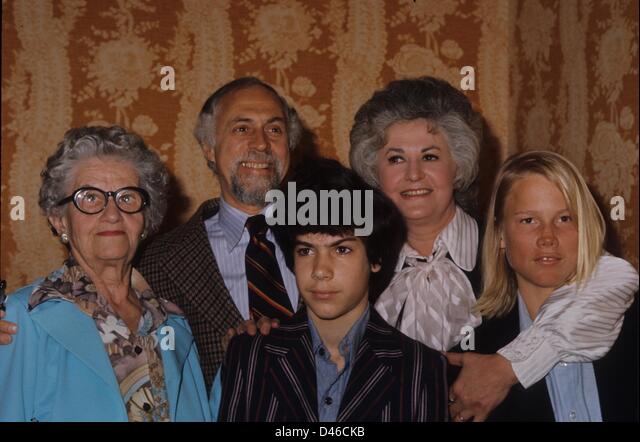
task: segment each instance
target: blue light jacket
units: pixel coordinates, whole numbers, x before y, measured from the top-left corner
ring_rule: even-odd
[[[18,290],[8,298],[6,320],[18,323],[18,331],[10,345],[0,345],[0,421],[127,421],[128,417],[115,375],[93,319],[84,313],[73,303],[60,299],[49,299],[28,312],[28,299],[39,281]],[[155,332],[160,343],[173,331],[176,349],[161,350],[171,421],[211,421],[211,411],[193,337],[185,317],[170,314],[164,324]]]

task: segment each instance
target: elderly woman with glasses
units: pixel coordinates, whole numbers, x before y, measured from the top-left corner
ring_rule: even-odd
[[[68,131],[42,172],[39,204],[53,231],[70,252],[62,268],[9,296],[6,308],[7,320],[19,323],[18,331],[11,344],[0,347],[0,420],[21,421],[153,421],[210,420],[211,416],[204,383],[191,331],[182,313],[175,305],[156,296],[132,264],[140,242],[159,227],[166,209],[167,171],[158,157],[138,136],[114,127],[85,127]]]

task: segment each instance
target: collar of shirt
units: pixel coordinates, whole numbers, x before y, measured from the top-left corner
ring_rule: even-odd
[[[456,206],[456,212],[452,220],[438,236],[434,244],[434,252],[442,248],[448,252],[452,260],[457,266],[466,271],[472,271],[476,264],[478,241],[478,226],[476,221],[462,210],[459,206]],[[400,253],[396,268],[396,272],[401,271],[404,267],[407,258],[413,258],[424,259],[425,257],[421,255],[407,243],[405,243]]]
[[[237,246],[241,239],[244,231],[246,222],[250,215],[230,205],[221,196],[219,207],[219,224],[225,238],[228,252],[230,252]],[[263,208],[263,209],[260,213],[264,214],[265,212],[273,203],[271,203]],[[268,239],[271,235],[267,235]]]
[[[339,345],[340,354],[345,358],[345,368],[350,367],[352,363],[361,340],[364,335],[369,318],[369,305],[358,320],[353,324],[348,333],[344,336]],[[308,321],[312,342],[312,347],[314,355],[319,355],[329,361],[330,355],[323,343],[311,318],[309,316]],[[324,349],[324,355],[320,353],[320,349]]]

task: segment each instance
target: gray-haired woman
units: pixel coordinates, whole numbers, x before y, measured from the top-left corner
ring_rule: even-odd
[[[430,77],[393,81],[384,89],[375,93],[357,112],[351,134],[350,162],[352,166],[369,184],[381,188],[395,203],[403,214],[408,230],[408,243],[404,246],[397,264],[395,279],[376,303],[376,308],[385,319],[409,336],[435,349],[448,350],[459,341],[465,326],[476,327],[481,320],[470,312],[475,303],[474,288],[477,284],[473,272],[476,267],[478,244],[478,224],[465,210],[473,199],[472,185],[477,175],[481,132],[481,119],[463,94],[444,81]]]
[[[350,162],[353,168],[372,185],[380,187],[397,205],[406,220],[409,239],[400,256],[394,279],[376,303],[376,309],[386,320],[409,336],[437,350],[449,350],[465,336],[469,338],[462,350],[473,350],[474,336],[471,329],[481,322],[475,312],[475,294],[479,293],[478,274],[478,223],[463,211],[474,198],[472,186],[477,174],[482,122],[464,94],[442,80],[430,77],[392,81],[385,89],[376,92],[357,112],[351,134]],[[495,354],[489,355],[447,353],[449,362],[463,367],[450,392],[450,411],[455,420],[484,420],[491,410],[501,402],[516,382],[527,388],[542,378],[560,361],[592,361],[607,353],[618,335],[625,310],[632,301],[634,290],[628,290],[617,298],[619,302],[609,302],[609,292],[621,292],[613,279],[604,282],[589,280],[581,288],[580,298],[585,305],[598,305],[597,311],[587,310],[557,291],[545,301],[545,308],[533,319],[533,324]],[[584,328],[598,329],[598,333],[583,333]],[[581,321],[570,320],[580,316]]]
[[[157,155],[136,135],[114,127],[86,127],[69,130],[43,170],[39,204],[54,232],[69,249],[69,257],[62,268],[9,296],[6,317],[20,326],[12,344],[0,347],[0,420],[19,421],[25,420],[74,421],[95,420],[122,421],[210,420],[211,416],[204,383],[190,329],[183,315],[176,306],[155,296],[140,274],[131,265],[139,243],[159,227],[166,209],[167,171]]]

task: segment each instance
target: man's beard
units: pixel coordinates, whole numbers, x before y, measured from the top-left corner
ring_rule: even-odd
[[[263,153],[251,153],[245,158],[239,159],[233,166],[231,177],[231,192],[237,199],[241,203],[253,206],[260,207],[264,207],[266,193],[270,190],[278,187],[282,179],[282,164],[279,159],[271,154]],[[237,172],[243,162],[269,162],[272,173],[268,176],[254,176],[252,175],[240,177]]]

